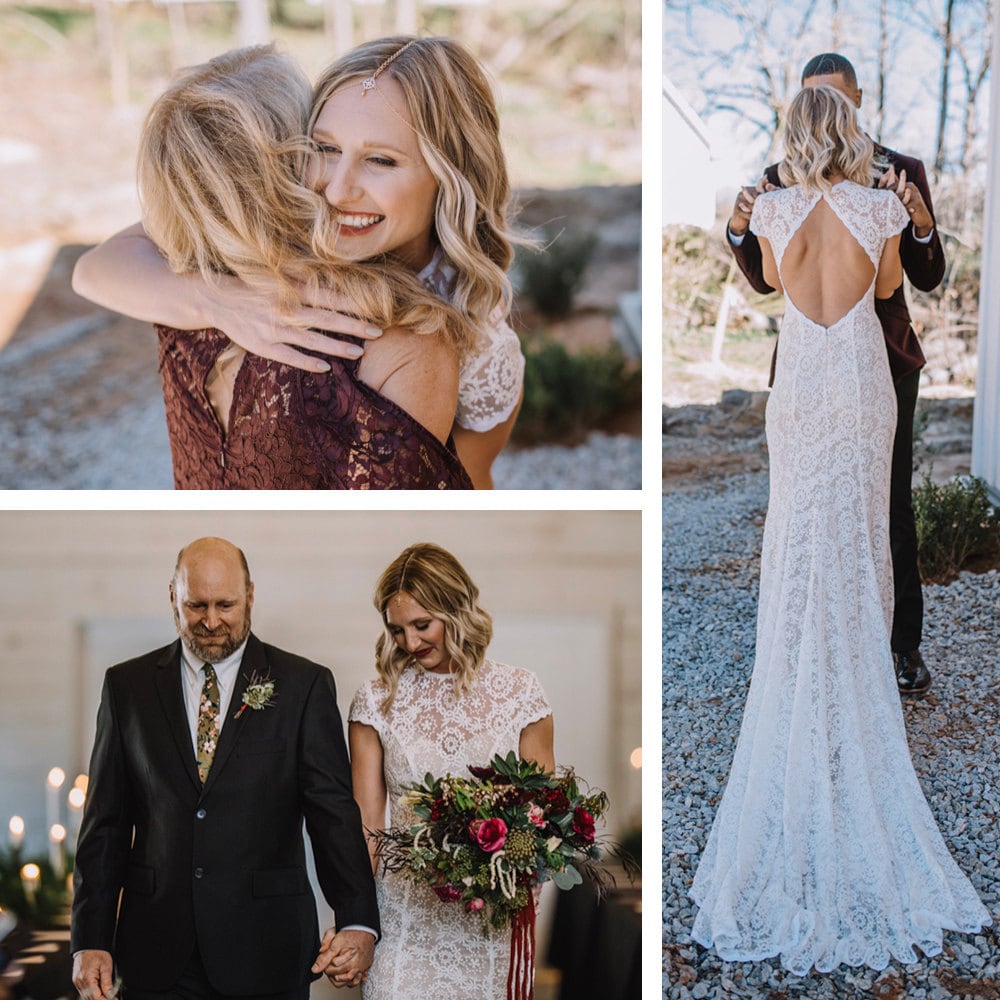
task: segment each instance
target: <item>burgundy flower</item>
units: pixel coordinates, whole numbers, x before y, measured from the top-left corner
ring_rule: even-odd
[[[470,835],[483,851],[492,853],[502,849],[506,840],[507,826],[504,820],[499,818],[492,818],[485,820],[478,819],[471,822],[468,829]]]
[[[555,789],[546,789],[544,793],[545,800],[551,811],[558,814],[568,811],[570,807],[569,799],[563,789],[559,788]]]
[[[437,798],[432,803],[430,811],[430,820],[435,821],[441,819],[446,813],[444,802],[442,798]]]
[[[462,894],[461,890],[449,883],[445,883],[433,887],[434,891],[443,902],[450,902],[458,900]]]
[[[595,835],[595,825],[593,816],[582,808],[578,807],[574,810],[573,829],[587,843],[593,842]]]
[[[467,902],[466,909],[469,912],[477,912],[482,910],[485,906],[485,901],[481,898],[477,897]]]
[[[500,776],[491,766],[481,767],[468,765],[469,772],[475,777],[483,781],[493,781]]]

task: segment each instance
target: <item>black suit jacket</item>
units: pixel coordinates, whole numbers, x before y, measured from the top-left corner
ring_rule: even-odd
[[[926,362],[911,322],[903,288],[901,284],[889,299],[875,299],[875,309],[883,328],[891,371],[896,381],[921,368]],[[945,256],[936,225],[929,243],[925,244],[915,240],[912,222],[902,232],[900,243],[900,255],[904,271],[912,284],[921,291],[931,291],[942,281],[945,268]],[[753,288],[764,295],[775,290],[764,280],[761,252],[757,237],[748,230],[739,248],[726,238],[738,265]],[[925,170],[921,161],[875,144],[876,156],[884,156],[898,173],[905,169],[908,181],[912,181],[919,189],[933,218],[933,207]],[[775,164],[766,168],[765,175],[772,184],[782,187]],[[774,364],[773,358],[771,377],[773,382]]]
[[[358,809],[352,795],[349,764],[333,678],[328,669],[263,643],[250,634],[207,783],[201,787],[182,692],[179,642],[107,670],[91,764],[88,796],[77,848],[71,948],[112,951],[126,987],[162,992],[173,985],[197,944],[210,982],[217,991],[230,994],[283,993],[309,981],[319,942],[316,906],[307,879],[301,822],[306,819],[320,884],[340,926],[357,923],[379,929],[372,874]],[[251,674],[275,680],[274,705],[236,715]]]

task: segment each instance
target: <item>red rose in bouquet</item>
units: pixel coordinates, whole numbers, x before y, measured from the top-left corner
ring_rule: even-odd
[[[469,834],[482,850],[488,853],[493,853],[502,849],[505,843],[508,829],[504,819],[491,818],[484,820],[474,820],[469,826]]]
[[[574,810],[573,829],[587,843],[593,842],[595,838],[595,824],[593,816],[583,808],[578,807]]]

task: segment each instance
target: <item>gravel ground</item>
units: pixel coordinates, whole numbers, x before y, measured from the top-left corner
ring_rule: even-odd
[[[753,660],[759,551],[767,496],[767,474],[755,473],[664,497],[663,592],[663,998],[755,997],[770,1000],[843,997],[924,998],[942,1000],[957,996],[1000,998],[1000,856],[997,819],[1000,811],[1000,680],[993,671],[1000,632],[1000,573],[964,574],[953,585],[926,587],[924,656],[934,673],[934,686],[926,699],[904,705],[911,752],[921,784],[950,849],[994,916],[994,925],[974,936],[945,933],[943,954],[908,965],[893,963],[883,972],[843,967],[833,974],[798,977],[782,969],[777,959],[756,963],[726,963],[690,940],[694,909],[687,893],[730,767]]]
[[[162,400],[152,338],[137,335],[129,320],[108,327],[85,320],[73,322],[39,340],[13,344],[0,354],[0,489],[172,489],[172,473]],[[641,441],[630,436],[593,433],[577,448],[549,446],[504,453],[494,465],[496,489],[639,489],[641,485]]]

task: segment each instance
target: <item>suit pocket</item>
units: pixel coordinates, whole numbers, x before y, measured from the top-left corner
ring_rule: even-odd
[[[141,895],[152,895],[155,890],[155,868],[134,864],[130,864],[127,869],[124,887],[125,892]]]
[[[237,754],[241,757],[248,756],[262,755],[279,753],[284,751],[286,746],[286,740],[282,738],[272,739],[251,741],[241,740],[238,746]]]
[[[308,880],[304,869],[297,867],[260,870],[252,872],[252,895],[257,898],[304,894],[309,892]]]

